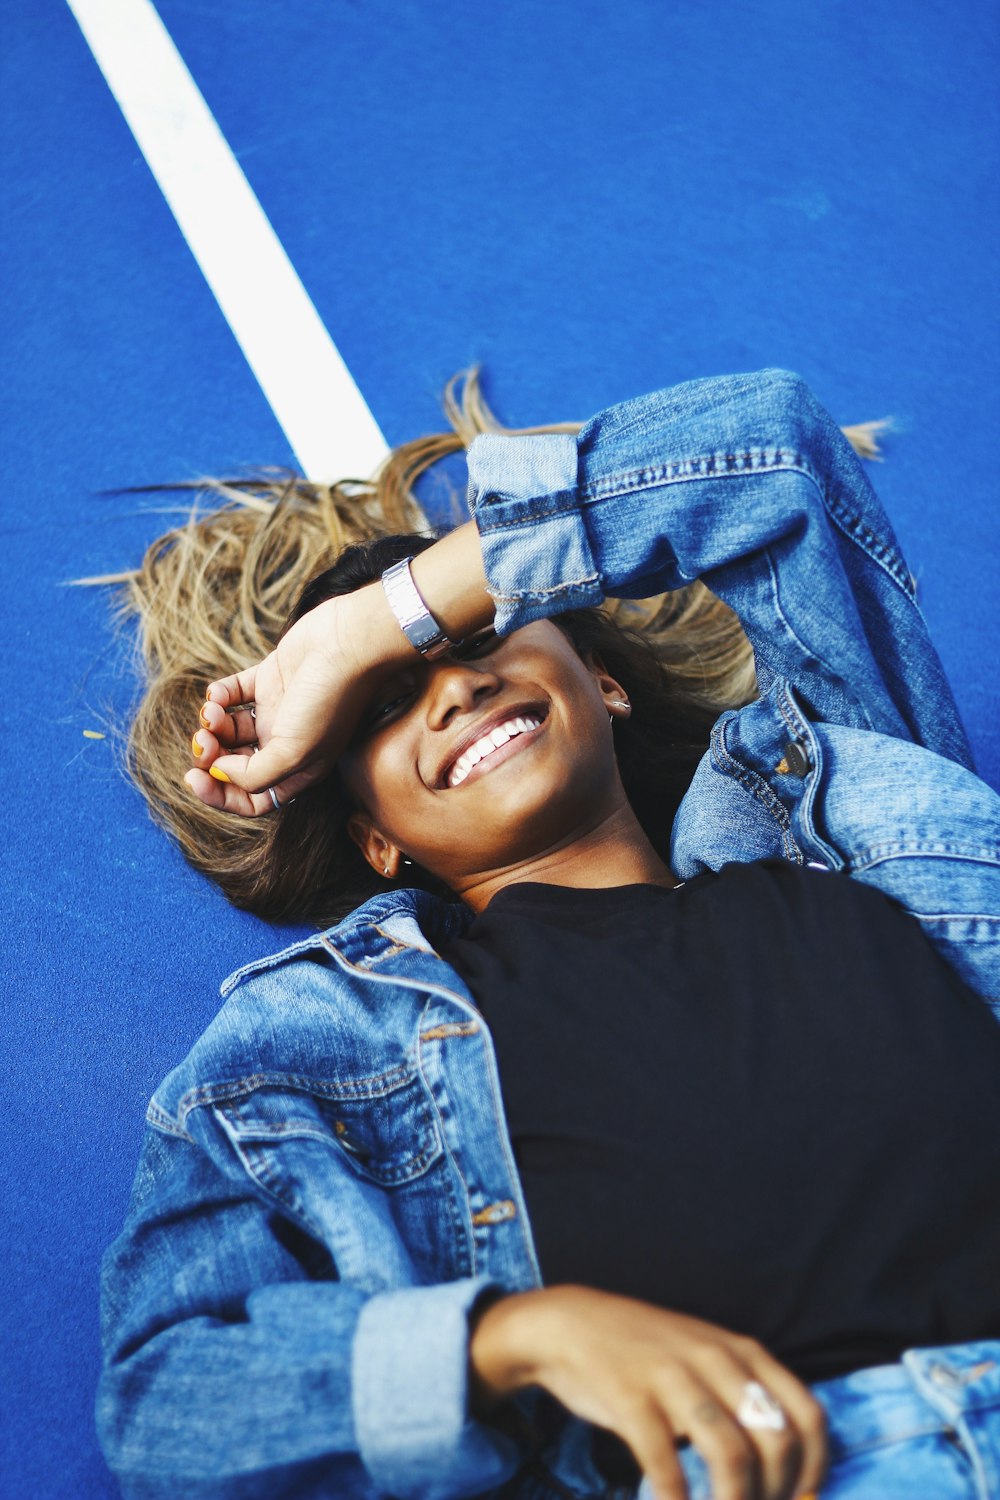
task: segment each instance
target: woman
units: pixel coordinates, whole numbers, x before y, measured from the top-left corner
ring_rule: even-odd
[[[797,376],[766,371],[680,386],[604,412],[577,435],[481,436],[468,451],[473,520],[431,545],[411,536],[356,550],[314,583],[274,653],[210,685],[187,781],[220,839],[269,828],[266,866],[217,845],[202,860],[239,902],[273,915],[314,915],[337,904],[329,882],[343,869],[378,893],[336,927],[231,976],[219,1017],[155,1095],[128,1223],[104,1265],[106,1364],[98,1406],[103,1445],[128,1495],[634,1496],[726,1496],[992,1495],[1000,1483],[1000,1237],[993,1192],[1000,1159],[1000,1034],[986,1001],[1000,996],[1000,824],[995,796],[972,774],[963,733],[891,531],[845,439]],[[707,705],[674,673],[676,716],[652,739],[642,724],[670,699],[592,610],[605,598],[644,598],[698,578],[737,613],[754,652],[759,696],[721,715],[697,764]],[[643,775],[655,753],[662,802]]]

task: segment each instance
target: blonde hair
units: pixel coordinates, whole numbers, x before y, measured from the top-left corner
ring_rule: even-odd
[[[354,862],[347,880],[334,873],[357,852],[332,848],[342,831],[330,827],[336,807],[308,794],[280,816],[241,819],[212,810],[194,798],[181,779],[192,763],[190,744],[207,682],[256,663],[272,648],[305,585],[353,544],[400,533],[430,533],[413,489],[418,479],[441,460],[464,450],[480,432],[577,432],[577,423],[515,429],[500,425],[484,399],[476,369],[458,374],[446,386],[442,405],[453,430],[416,439],[393,450],[370,479],[323,484],[271,469],[246,478],[163,487],[197,492],[184,521],[151,544],[137,570],[80,581],[119,585],[118,614],[135,626],[144,690],[128,732],[125,763],[156,821],[174,838],[191,864],[214,880],[234,904],[272,920],[313,921],[325,926],[373,889],[371,873]],[[640,630],[672,682],[673,703],[686,705],[703,726],[724,708],[750,701],[756,689],[751,649],[735,616],[699,582],[657,599],[606,607],[619,626]],[[880,422],[844,430],[859,453],[875,457]]]

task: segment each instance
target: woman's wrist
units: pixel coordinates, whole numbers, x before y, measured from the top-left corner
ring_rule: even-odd
[[[413,558],[410,574],[427,608],[445,635],[455,643],[492,624],[495,614],[495,604],[488,591],[479,536],[474,521],[468,521]]]
[[[429,612],[450,641],[459,642],[493,622],[494,602],[487,591],[479,539],[473,521],[450,533],[413,559],[410,570],[415,584]],[[352,639],[363,644],[364,670],[376,673],[412,661],[414,649],[388,602],[381,582],[374,582],[347,597],[358,615],[351,628]],[[344,596],[317,607],[319,611],[344,604]],[[317,625],[321,630],[325,627],[317,617]]]
[[[504,1400],[536,1381],[537,1365],[532,1349],[532,1338],[537,1332],[538,1303],[547,1296],[544,1291],[530,1291],[500,1297],[488,1303],[474,1318],[469,1344],[469,1359],[473,1411],[478,1415],[486,1415]]]

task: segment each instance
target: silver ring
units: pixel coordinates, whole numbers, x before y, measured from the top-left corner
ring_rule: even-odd
[[[787,1420],[783,1409],[776,1399],[758,1381],[748,1381],[745,1386],[742,1400],[736,1413],[737,1421],[744,1427],[751,1430],[783,1431],[786,1427]]]
[[[272,803],[274,810],[278,811],[282,809],[275,790],[273,787],[267,787],[267,791]]]
[[[249,711],[251,718],[255,723],[256,720],[256,707],[251,705]]]

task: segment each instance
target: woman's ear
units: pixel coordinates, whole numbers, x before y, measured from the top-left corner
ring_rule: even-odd
[[[607,670],[600,656],[595,653],[588,653],[586,663],[598,686],[611,719],[628,718],[632,711],[627,691]]]
[[[349,816],[346,826],[349,835],[373,870],[379,875],[392,880],[397,877],[402,856],[401,851],[378,830],[367,813],[356,811]]]

